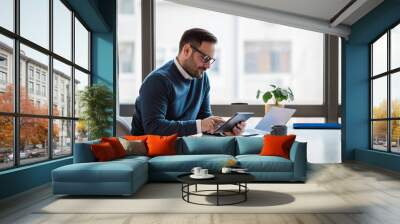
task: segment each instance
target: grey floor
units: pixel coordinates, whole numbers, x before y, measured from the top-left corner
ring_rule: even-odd
[[[27,223],[31,224],[70,223],[112,223],[125,224],[130,223],[151,224],[160,223],[164,224],[191,223],[212,224],[227,223],[231,224],[244,223],[248,224],[255,223],[373,223],[385,224],[400,223],[400,174],[391,172],[357,163],[346,163],[342,164],[309,164],[308,183],[315,183],[322,186],[347,201],[361,201],[366,205],[359,214],[316,214],[312,213],[306,214],[149,214],[38,214],[33,212],[45,204],[54,200],[49,184],[0,202],[0,223]]]

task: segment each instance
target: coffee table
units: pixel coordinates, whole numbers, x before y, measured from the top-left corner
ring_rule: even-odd
[[[182,190],[182,199],[189,203],[203,205],[215,205],[219,206],[236,204],[244,202],[247,200],[247,193],[249,190],[246,184],[255,180],[255,178],[253,175],[246,173],[230,173],[226,174],[218,173],[213,174],[215,177],[211,179],[194,179],[190,177],[191,173],[186,174],[178,175],[177,180],[182,183],[181,192]],[[190,200],[191,196],[216,197],[216,204],[206,204],[194,202]],[[229,203],[225,203],[221,202],[221,197],[231,197],[233,196],[240,196],[239,200]],[[217,189],[209,190],[198,190],[197,185],[215,185]],[[237,190],[230,190],[220,189],[220,185],[234,185],[238,186]],[[194,191],[190,191],[190,186],[194,186],[192,185],[196,186]],[[214,192],[216,194],[206,194],[206,193]]]

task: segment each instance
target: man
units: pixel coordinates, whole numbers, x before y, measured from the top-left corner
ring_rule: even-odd
[[[205,72],[215,60],[214,58],[215,46],[217,39],[213,34],[203,29],[197,28],[186,30],[181,38],[179,45],[179,54],[175,59],[168,62],[148,75],[142,84],[137,98],[135,104],[135,110],[132,120],[132,127],[131,134],[136,135],[150,134],[165,135],[171,135],[176,133],[180,136],[184,136],[202,133],[213,133],[217,125],[225,121],[220,117],[212,115],[209,96],[210,87],[209,80]],[[226,135],[238,135],[242,133],[246,124],[242,121],[230,132]]]

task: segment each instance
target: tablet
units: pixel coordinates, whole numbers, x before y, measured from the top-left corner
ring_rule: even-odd
[[[237,112],[237,113],[225,122],[220,124],[221,125],[216,127],[218,128],[213,132],[215,133],[219,133],[228,132],[232,131],[232,130],[236,124],[243,121],[247,121],[250,117],[254,116],[254,113],[250,112]]]

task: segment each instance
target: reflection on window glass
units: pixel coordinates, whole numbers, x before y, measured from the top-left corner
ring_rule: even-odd
[[[12,39],[10,39],[0,34],[0,112],[14,112],[14,94],[13,61],[13,43]]]
[[[372,96],[373,111],[372,118],[386,118],[388,117],[387,112],[387,76],[379,78],[373,80],[372,83],[373,87]]]
[[[49,159],[48,146],[48,119],[41,118],[21,117],[20,120],[20,163],[23,164],[33,163]]]
[[[0,170],[7,168],[12,167],[14,163],[13,144],[13,136],[14,138],[13,129],[14,129],[13,122],[13,117],[7,116],[0,116],[0,126],[1,124],[0,133]]]
[[[246,102],[250,104],[263,104],[262,100],[256,99],[257,89],[267,92],[270,84],[277,84],[284,88],[290,87],[294,93],[295,99],[293,104],[323,104],[323,34],[236,16],[175,4],[168,1],[156,1],[156,49],[165,48],[167,53],[163,61],[157,61],[158,65],[173,59],[176,54],[170,54],[173,48],[178,46],[181,36],[185,30],[196,27],[203,28],[214,34],[219,39],[216,48],[220,51],[215,55],[218,63],[212,65],[208,72],[211,86],[210,95],[212,104],[229,104],[233,102]],[[219,75],[213,75],[212,67],[216,66],[219,71]],[[164,57],[156,55],[157,60]],[[159,50],[157,53],[164,54]]]
[[[86,69],[89,69],[89,33],[79,20],[75,17],[75,63]]]
[[[391,152],[400,153],[400,120],[394,120],[392,121],[391,122]]]
[[[372,45],[373,55],[372,61],[373,75],[377,75],[387,71],[387,34],[386,34],[381,37]]]
[[[53,115],[65,117],[72,117],[72,84],[71,67],[55,59],[53,61]]]
[[[49,85],[48,80],[48,56],[22,44],[21,43],[20,52],[20,108],[22,113],[29,114],[33,114],[48,115],[48,103],[49,105],[48,88]],[[26,86],[29,74],[29,69],[26,68],[34,69],[36,78],[33,81],[34,91],[32,95],[28,89],[30,85]]]
[[[79,117],[81,115],[80,98],[81,93],[89,84],[89,75],[80,71],[80,70],[75,69],[75,84],[74,82],[75,88],[75,117]]]
[[[71,50],[72,42],[71,44],[72,32],[72,26],[71,22],[72,12],[59,0],[53,0],[53,48],[54,52],[64,57],[69,60],[71,60]]]
[[[140,86],[142,82],[142,75],[141,68],[142,68],[141,59],[141,0],[118,0],[118,23],[117,25],[119,53],[118,57],[119,63],[119,75],[118,86],[119,104],[133,104],[138,94]]]
[[[135,51],[133,42],[129,42],[131,43],[120,43],[119,46],[119,68],[121,73],[127,73],[133,75],[134,71],[134,53]]]
[[[70,120],[54,120],[53,123],[53,136],[52,142],[53,140],[53,157],[59,157],[69,155],[73,154],[72,153],[72,121]]]
[[[372,141],[373,149],[384,151],[387,151],[387,121],[373,121],[372,124]]]
[[[20,31],[22,36],[42,46],[43,47],[48,48],[49,44],[49,0],[34,0],[36,1],[28,0],[20,0]]]
[[[14,30],[13,25],[14,12],[13,7],[13,1],[15,0],[1,0],[0,3],[0,26],[9,30],[12,31]]]
[[[391,30],[391,69],[399,68],[400,66],[400,24]]]

